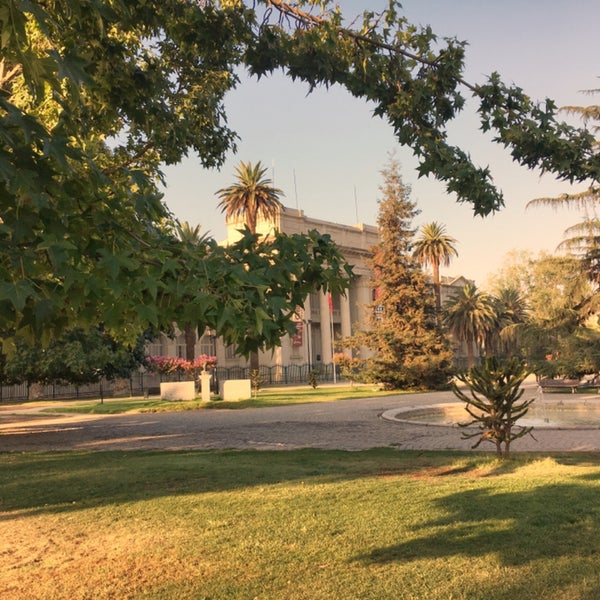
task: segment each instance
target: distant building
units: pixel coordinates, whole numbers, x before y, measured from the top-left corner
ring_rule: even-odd
[[[355,276],[345,296],[333,295],[330,302],[326,294],[319,292],[311,293],[299,315],[296,335],[284,338],[281,347],[260,356],[260,362],[265,365],[282,364],[328,364],[332,362],[333,341],[351,335],[354,331],[354,325],[363,321],[365,306],[371,301],[370,284],[370,271],[366,261],[370,256],[370,249],[379,241],[377,227],[362,224],[351,226],[314,219],[306,216],[302,210],[286,208],[280,210],[273,221],[258,220],[256,232],[267,236],[277,231],[287,234],[306,233],[311,230],[317,230],[323,234],[329,234],[347,261],[353,268]],[[227,244],[236,241],[240,236],[239,231],[244,225],[239,222],[227,222]],[[230,361],[245,361],[233,357],[233,349],[225,349],[224,362],[219,356],[219,363],[227,367]]]
[[[302,210],[283,207],[272,221],[258,220],[256,232],[267,236],[277,231],[288,234],[305,233],[315,229],[324,234],[329,234],[347,261],[352,266],[355,276],[345,296],[333,295],[330,302],[328,296],[321,292],[312,292],[298,314],[296,335],[282,338],[280,347],[259,354],[260,367],[283,367],[307,365],[316,368],[325,365],[331,365],[335,341],[353,334],[357,326],[365,322],[365,311],[373,298],[371,286],[371,273],[367,262],[371,255],[370,249],[380,241],[377,226],[361,224],[351,226],[314,219],[306,216]],[[219,368],[231,369],[248,367],[248,361],[243,357],[236,355],[235,347],[226,345],[209,330],[196,343],[196,355],[202,354],[217,355]],[[149,354],[185,357],[185,340],[182,332],[176,331],[173,339],[163,334],[148,347]],[[442,302],[470,281],[462,277],[446,278],[442,282]],[[227,237],[222,244],[234,243],[240,236],[239,230],[244,228],[244,222],[227,221]],[[466,349],[459,346],[455,351],[466,356]],[[363,357],[371,355],[364,347],[359,353]]]

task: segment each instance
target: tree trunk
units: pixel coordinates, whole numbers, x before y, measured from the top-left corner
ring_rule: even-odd
[[[438,315],[441,310],[441,290],[440,279],[439,264],[434,262],[433,267],[433,279],[435,294],[436,304]]]
[[[439,329],[441,329],[442,323],[442,315],[441,290],[439,270],[439,264],[434,262],[433,267],[433,280],[435,296],[436,310],[436,323]]]
[[[191,361],[195,360],[195,353],[196,333],[195,329],[191,324],[187,324],[184,329],[185,344],[186,360]]]
[[[473,367],[475,363],[474,352],[475,341],[471,339],[467,339],[467,349],[468,367],[471,368]]]
[[[250,371],[259,370],[259,357],[258,352],[252,352],[250,355]]]

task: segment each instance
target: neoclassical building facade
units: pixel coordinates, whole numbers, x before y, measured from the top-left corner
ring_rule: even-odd
[[[281,346],[273,350],[260,353],[260,365],[266,367],[296,365],[331,365],[334,348],[334,341],[352,334],[356,324],[362,322],[366,305],[371,301],[370,272],[367,262],[371,249],[378,241],[378,231],[376,227],[362,224],[351,226],[314,219],[306,216],[302,210],[282,207],[273,220],[258,219],[257,233],[267,236],[276,231],[287,234],[306,233],[314,229],[323,234],[329,234],[353,269],[355,276],[345,296],[334,295],[330,297],[322,292],[313,292],[307,299],[305,305],[298,310],[296,335],[286,336],[281,340]],[[196,343],[196,354],[216,355],[219,367],[247,367],[247,359],[237,355],[234,347],[225,345],[208,330]],[[163,335],[147,348],[150,354],[177,356],[185,356],[185,339],[180,331],[173,340]],[[227,221],[227,237],[222,244],[234,243],[240,236],[239,230],[244,228],[243,222]]]
[[[378,241],[378,231],[376,227],[363,224],[351,226],[314,219],[306,216],[302,210],[282,207],[272,221],[258,220],[257,233],[267,236],[276,231],[290,235],[316,230],[323,234],[329,234],[347,261],[353,268],[355,276],[345,296],[329,296],[321,292],[312,292],[298,314],[296,335],[284,337],[280,347],[271,352],[264,352],[260,357],[261,364],[266,366],[303,364],[318,365],[331,363],[334,350],[334,341],[352,335],[356,324],[362,322],[366,305],[371,301],[370,272],[367,262],[371,249]],[[227,222],[227,243],[235,241],[240,236],[239,231],[244,225],[239,222]],[[229,361],[235,360],[231,351],[218,363],[229,367]]]
[[[272,220],[259,219],[256,232],[266,236],[276,231],[288,234],[306,233],[314,229],[323,234],[329,234],[347,261],[352,267],[355,275],[345,296],[334,295],[330,297],[324,293],[315,291],[309,295],[304,306],[298,310],[296,334],[282,338],[280,347],[260,353],[259,360],[262,367],[284,367],[309,365],[316,368],[332,363],[333,353],[340,350],[350,354],[351,350],[338,348],[339,340],[352,335],[359,324],[365,323],[365,312],[373,297],[370,271],[368,263],[372,248],[379,242],[378,227],[362,224],[352,226],[319,220],[306,216],[302,210],[282,207]],[[195,354],[216,355],[219,366],[227,369],[248,367],[248,360],[237,354],[235,347],[226,345],[209,330],[197,340]],[[185,357],[185,340],[182,332],[176,332],[175,339],[162,335],[148,347],[148,354]],[[442,282],[442,301],[468,282],[464,277],[444,278]],[[239,230],[244,228],[244,222],[227,221],[227,237],[222,244],[234,243],[240,236]],[[365,347],[359,351],[362,358],[369,356],[369,351]],[[458,345],[454,352],[460,354],[465,350]]]

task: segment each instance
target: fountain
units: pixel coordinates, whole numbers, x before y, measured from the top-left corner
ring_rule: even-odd
[[[577,395],[569,394],[556,394],[556,398],[548,398],[539,387],[535,398],[526,415],[515,424],[526,427],[532,426],[538,429],[600,429],[600,395],[596,394]],[[454,427],[472,421],[471,416],[466,412],[464,402],[448,402],[419,407],[407,407],[388,411],[384,416],[391,420],[415,424]]]

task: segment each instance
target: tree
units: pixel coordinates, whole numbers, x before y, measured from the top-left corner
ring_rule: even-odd
[[[570,254],[580,259],[583,273],[596,288],[600,290],[600,221],[596,216],[592,217],[586,216],[583,221],[570,227],[565,230],[565,238],[559,245],[557,249],[566,251]]]
[[[129,378],[132,372],[144,363],[144,338],[140,337],[133,347],[120,344],[100,328],[85,330],[76,328],[66,332],[59,338],[52,341],[47,348],[29,344],[22,340],[18,341],[15,353],[6,363],[5,370],[11,381],[33,383],[59,383],[63,382],[79,385],[95,383],[104,379],[113,380],[120,377]]]
[[[511,287],[503,287],[492,298],[496,319],[496,325],[490,334],[487,346],[496,354],[504,354],[510,356],[519,352],[519,346],[521,338],[529,320],[529,309],[526,301],[521,295],[518,289]]]
[[[588,188],[571,193],[566,193],[556,197],[545,197],[533,199],[528,203],[526,207],[550,207],[556,209],[563,207],[575,207],[584,211],[584,219],[579,223],[565,230],[565,239],[559,244],[558,249],[566,251],[580,260],[582,272],[596,287],[595,293],[591,294],[587,300],[581,304],[581,312],[583,316],[598,312],[600,305],[600,238],[600,222],[596,214],[598,203],[600,199],[600,187],[597,180],[592,180],[592,184]],[[581,118],[585,127],[597,136],[600,131],[600,105],[591,105],[587,106],[566,106],[560,110]],[[600,93],[600,88],[586,91],[589,95]]]
[[[519,402],[525,390],[519,387],[530,372],[523,363],[513,360],[502,363],[492,356],[486,358],[482,366],[472,368],[465,374],[458,374],[457,379],[468,387],[470,395],[465,394],[457,385],[453,383],[453,391],[457,397],[466,403],[466,410],[474,420],[461,426],[466,427],[477,423],[481,431],[474,433],[463,432],[463,439],[479,438],[472,448],[477,448],[483,440],[495,444],[498,458],[508,459],[510,455],[510,446],[512,441],[531,433],[533,428],[516,426],[516,422],[526,414],[529,406],[535,398]]]
[[[181,223],[177,222],[177,235],[181,242],[193,248],[205,244],[208,240],[208,236],[200,234],[201,230],[200,225],[193,226],[186,221]],[[195,357],[195,346],[198,333],[198,329],[197,324],[190,322],[183,323],[184,331],[186,359],[189,361],[193,361]]]
[[[246,164],[242,162],[236,167],[237,183],[217,191],[217,195],[221,198],[220,206],[228,219],[243,218],[247,227],[252,234],[256,234],[256,229],[258,218],[273,219],[282,206],[279,197],[284,192],[272,186],[272,181],[264,177],[267,169],[263,167],[260,162],[253,166],[250,162]],[[255,371],[259,369],[259,359],[257,351],[250,354],[250,371]]]
[[[584,209],[596,206],[600,198],[600,187],[598,184],[598,178],[591,178],[592,183],[588,188],[572,193],[565,193],[555,197],[544,197],[533,199],[528,203],[527,207],[532,207],[549,206],[553,208],[557,208],[567,206],[573,206]],[[565,106],[560,110],[564,112],[581,118],[586,129],[592,138],[600,132],[600,105],[590,105],[588,106]],[[600,93],[600,89],[586,90],[587,94],[595,94]],[[597,147],[597,140],[595,143]]]
[[[200,323],[215,329],[227,345],[235,345],[239,353],[246,356],[265,348],[273,348],[279,345],[283,336],[293,334],[296,330],[295,311],[315,289],[336,294],[342,294],[349,284],[352,270],[328,235],[313,230],[303,234],[282,235],[278,234],[264,238],[246,230],[239,241],[224,248],[211,239],[203,259],[199,258],[197,249],[188,249],[189,255],[182,255],[182,264],[196,266],[186,271],[180,282],[182,289],[182,306],[177,308],[175,321]]]
[[[291,5],[281,0],[203,0],[149,0],[142,2],[88,2],[65,0],[44,4],[6,0],[0,15],[2,38],[0,53],[0,216],[0,331],[7,349],[17,334],[46,343],[74,323],[86,328],[100,322],[115,335],[132,340],[149,325],[191,320],[184,302],[203,295],[202,289],[218,289],[218,297],[235,294],[240,264],[208,260],[205,250],[182,247],[173,234],[173,224],[158,191],[162,166],[176,163],[191,152],[205,168],[219,166],[227,152],[235,149],[236,134],[227,125],[224,96],[240,82],[237,73],[244,68],[259,78],[281,68],[290,77],[315,86],[339,84],[375,106],[375,114],[389,121],[401,144],[411,147],[419,159],[419,174],[438,177],[460,202],[471,202],[476,214],[485,215],[503,207],[502,193],[494,188],[489,170],[476,167],[464,150],[447,143],[447,128],[470,94],[478,100],[482,129],[496,131],[496,140],[508,147],[515,161],[530,168],[538,167],[570,181],[598,180],[600,160],[591,133],[557,122],[554,102],[535,104],[520,89],[504,85],[496,73],[481,85],[463,80],[465,42],[449,38],[440,43],[432,30],[407,23],[394,0],[380,16],[367,11],[355,28],[344,27],[341,13],[324,0],[322,14],[315,15],[302,8],[317,6],[312,0]],[[210,301],[210,325],[239,339],[236,316],[227,304],[215,308]],[[252,330],[257,332],[280,311],[266,298]],[[262,278],[253,277],[261,289],[270,289],[270,271],[261,268]],[[295,239],[300,254],[311,251],[313,240]],[[335,282],[322,271],[315,284],[327,286]],[[262,254],[264,267],[272,258]],[[277,343],[266,335],[264,343]]]
[[[508,326],[500,334],[506,342],[508,332],[517,333],[522,354],[536,374],[551,377],[557,375],[576,376],[595,371],[594,346],[597,342],[597,317],[589,315],[582,307],[588,305],[594,290],[582,269],[580,260],[573,256],[558,256],[542,253],[534,255],[522,253],[513,255],[495,277],[496,295],[500,297],[503,289],[513,290],[509,293],[522,300],[514,303],[511,311],[512,319],[521,322],[514,326]],[[514,306],[522,302],[526,307],[526,314]]]
[[[467,347],[468,364],[471,369],[475,362],[475,347],[477,343],[482,347],[494,327],[496,316],[492,299],[488,294],[479,291],[474,284],[468,283],[462,289],[447,300],[444,306],[444,323],[459,342],[465,342]]]
[[[218,190],[217,194],[221,199],[219,205],[228,220],[243,219],[251,233],[256,233],[257,222],[259,217],[266,220],[273,219],[282,207],[279,197],[284,194],[280,189],[274,188],[270,179],[265,178],[266,169],[260,161],[253,166],[250,162],[246,163],[242,162],[236,167],[237,183],[225,188]]]
[[[441,300],[440,265],[448,266],[452,257],[458,255],[457,251],[454,245],[456,241],[454,238],[446,234],[445,226],[436,222],[432,222],[423,226],[420,231],[420,235],[415,244],[414,254],[418,261],[424,266],[431,265],[433,272],[433,281],[436,297],[436,306],[438,313],[441,311]]]
[[[398,162],[392,159],[382,172],[383,183],[380,189],[382,196],[379,202],[378,222],[380,241],[373,249],[373,258],[369,261],[373,275],[372,285],[377,296],[370,306],[371,310],[367,329],[358,333],[348,346],[365,345],[374,352],[374,356],[367,362],[366,373],[370,378],[382,383],[389,388],[441,387],[448,384],[451,361],[451,355],[444,337],[436,325],[434,296],[413,253],[414,231],[411,224],[418,211],[410,197],[410,188],[403,183]]]

